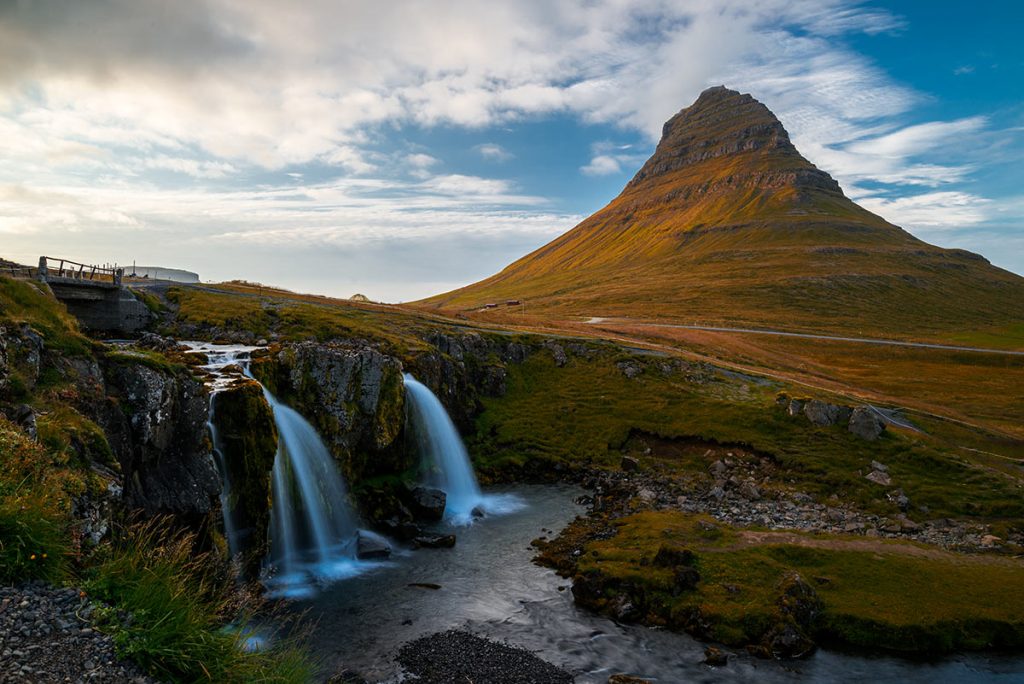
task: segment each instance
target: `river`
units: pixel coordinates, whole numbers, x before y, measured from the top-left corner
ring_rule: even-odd
[[[313,625],[309,645],[329,673],[348,668],[372,681],[401,682],[403,673],[393,659],[400,644],[434,632],[458,628],[533,651],[542,658],[575,674],[577,684],[604,684],[612,673],[627,673],[657,682],[899,682],[903,683],[1024,682],[1024,658],[975,653],[928,661],[820,650],[808,660],[793,662],[764,661],[735,651],[726,667],[712,668],[702,664],[704,644],[684,634],[621,624],[574,607],[568,581],[532,562],[531,540],[562,528],[584,509],[572,502],[581,490],[563,486],[520,486],[487,492],[516,495],[528,504],[516,512],[486,518],[469,527],[453,528],[458,538],[456,548],[400,551],[388,562],[327,587],[313,599],[292,602],[293,610],[304,612]],[[439,589],[423,588],[414,584],[437,584]]]

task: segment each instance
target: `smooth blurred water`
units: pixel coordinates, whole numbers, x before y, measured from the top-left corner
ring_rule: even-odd
[[[407,373],[404,377],[410,418],[418,447],[422,455],[429,484],[445,492],[447,498],[444,514],[445,520],[456,525],[468,525],[480,514],[506,514],[522,508],[522,502],[513,495],[484,495],[477,482],[468,453],[455,426],[441,402],[430,389]]]
[[[539,535],[551,536],[583,510],[572,501],[582,490],[559,486],[522,486],[487,493],[514,495],[527,505],[518,511],[473,526],[454,529],[458,539],[454,549],[425,549],[401,554],[376,569],[327,588],[312,601],[297,601],[293,609],[307,612],[313,653],[324,660],[325,676],[349,667],[373,681],[401,682],[401,670],[392,660],[401,644],[430,633],[457,627],[533,651],[540,657],[574,673],[579,684],[604,684],[612,673],[628,673],[661,683],[702,682],[834,682],[911,683],[998,682],[1005,684],[1024,681],[1024,658],[992,655],[966,655],[925,662],[889,657],[867,657],[822,650],[808,660],[785,663],[756,659],[741,651],[734,654],[727,666],[714,669],[702,664],[704,644],[684,634],[617,623],[576,608],[569,590],[570,582],[531,562],[535,552],[528,544]],[[409,585],[430,582],[442,586],[436,590]],[[453,530],[443,522],[439,530]]]

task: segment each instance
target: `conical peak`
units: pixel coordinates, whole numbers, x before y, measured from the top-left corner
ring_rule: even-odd
[[[710,159],[760,150],[780,153],[791,158],[795,165],[813,169],[813,165],[802,158],[793,146],[783,125],[767,107],[751,96],[720,86],[704,90],[692,105],[680,111],[665,123],[661,139],[654,154],[632,180],[629,187],[635,186],[646,179],[663,175],[677,169]]]

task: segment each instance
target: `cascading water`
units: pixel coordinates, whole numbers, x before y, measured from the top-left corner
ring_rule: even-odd
[[[356,518],[348,503],[346,488],[330,453],[314,428],[297,412],[280,402],[264,387],[264,395],[272,409],[279,436],[278,449],[272,473],[271,563],[279,572],[269,583],[288,596],[308,592],[308,581],[318,579],[334,579],[355,574],[356,542],[359,531]]]
[[[374,537],[371,533],[358,529],[358,519],[349,504],[345,485],[331,455],[313,426],[297,412],[279,401],[260,383],[264,395],[272,410],[278,434],[277,453],[271,475],[272,504],[271,508],[269,574],[266,584],[273,594],[292,597],[309,596],[316,584],[357,574],[366,565],[356,560],[358,536]],[[213,374],[211,388],[214,395],[226,388],[242,374],[257,382],[248,369],[250,353],[257,348],[238,345],[208,345],[189,343],[193,350],[207,354],[208,363],[203,367]],[[239,544],[230,506],[231,481],[218,441],[211,396],[211,419],[208,423],[215,457],[223,483],[221,499],[226,536],[232,553],[237,553]]]
[[[455,426],[441,402],[430,389],[418,381],[411,374],[405,373],[404,377],[410,416],[427,471],[430,484],[446,493],[445,519],[454,524],[469,524],[476,515],[484,513],[504,513],[519,509],[524,504],[516,498],[506,495],[494,495],[486,496],[480,491],[468,454]]]

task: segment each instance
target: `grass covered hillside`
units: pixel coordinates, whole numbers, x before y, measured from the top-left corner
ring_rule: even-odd
[[[720,87],[706,90],[695,103],[669,120],[654,154],[615,200],[567,233],[484,281],[421,301],[424,306],[450,310],[474,310],[491,303],[525,299],[529,313],[553,320],[581,316],[615,316],[906,337],[942,338],[969,329],[1020,325],[1024,320],[1024,280],[967,251],[941,249],[921,241],[848,200],[835,181],[797,153],[779,119],[754,98]]]

